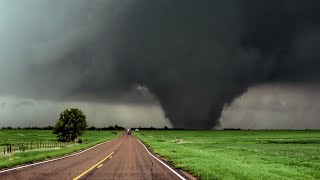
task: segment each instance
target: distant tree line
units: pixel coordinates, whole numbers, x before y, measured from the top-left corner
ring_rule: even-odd
[[[53,126],[41,127],[13,127],[7,126],[9,127],[3,127],[0,129],[6,130],[10,129],[21,130],[25,129],[28,130],[53,130],[54,127]],[[121,126],[116,125],[114,126],[103,127],[99,127],[91,126],[86,129],[88,130],[125,130],[125,128]],[[169,128],[166,126],[162,127],[164,128],[147,127],[130,128],[133,130],[135,129],[144,130],[185,130],[182,128]]]
[[[21,130],[25,129],[28,130],[53,130],[54,127],[53,126],[41,127],[21,127],[23,128],[17,127],[13,127],[7,126],[9,127],[2,127],[1,129],[5,130],[6,129],[10,129]],[[125,128],[121,126],[116,125],[114,126],[103,127],[99,127],[91,126],[86,129],[88,130],[125,130]],[[143,130],[185,130],[182,128],[169,128],[166,126],[162,127],[164,128],[149,127],[145,127],[131,128],[132,130],[136,129]]]
[[[7,130],[12,130],[10,129],[15,130],[52,130],[53,128],[53,126],[41,127],[13,127],[7,126],[9,127],[3,127],[0,129]]]
[[[241,130],[241,128],[225,128],[222,130]]]
[[[54,127],[53,126],[41,127],[13,127],[7,126],[9,127],[3,127],[0,129],[5,130],[53,130]],[[101,128],[93,126],[87,128],[87,130],[125,130],[125,128],[117,125],[114,126],[104,127]]]
[[[100,128],[93,126],[87,128],[87,130],[125,130],[125,128],[117,125],[113,126],[105,127]]]
[[[133,130],[137,129],[142,130],[186,130],[182,128],[169,128],[166,126],[165,126],[162,128],[148,127],[141,127],[135,128],[137,127],[130,128]]]
[[[7,126],[9,127],[3,127],[0,129],[5,130],[53,130],[54,127],[53,126],[41,127],[13,127]],[[125,130],[125,128],[117,125],[114,126],[105,127],[101,127],[103,128],[92,126],[88,127],[87,130]],[[141,127],[136,128],[134,127],[130,129],[134,130],[136,129],[143,130],[185,130],[187,129],[179,128],[169,128],[166,126],[162,127],[164,128],[146,127]],[[250,129],[232,128],[225,128],[222,130],[252,130]],[[276,130],[291,130],[289,129],[252,129],[255,130],[271,130],[269,131]],[[317,129],[306,129],[304,130],[310,131],[319,130]]]

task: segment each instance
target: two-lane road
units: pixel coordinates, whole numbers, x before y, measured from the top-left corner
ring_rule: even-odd
[[[124,143],[114,155],[102,166],[89,174],[84,178],[93,180],[98,179],[180,179],[180,178],[159,162],[147,153],[143,146],[132,136],[128,136]]]
[[[53,161],[33,165],[18,169],[15,168],[9,171],[0,171],[0,179],[184,179],[188,179],[180,173],[179,170],[174,169],[152,155],[146,150],[145,146],[138,141],[133,135],[124,134],[120,137],[109,142],[102,144],[82,153],[69,157]]]

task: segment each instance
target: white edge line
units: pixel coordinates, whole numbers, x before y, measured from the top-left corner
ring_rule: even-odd
[[[139,139],[134,136],[145,149],[148,153],[150,155],[166,167],[171,171],[177,176],[181,179],[183,180],[187,180],[183,177],[178,173],[166,164],[160,160],[151,153],[150,152],[147,148]]]
[[[0,174],[3,173],[11,171],[20,169],[28,167],[37,165],[46,163],[55,161],[67,158],[81,154],[94,148],[101,145],[109,142],[115,140],[113,139],[111,140],[109,140],[105,142],[100,143],[94,146],[79,152],[74,154],[69,155],[54,159],[48,160],[43,161],[31,164],[21,166],[13,168],[0,171]],[[115,139],[117,139],[116,137]]]

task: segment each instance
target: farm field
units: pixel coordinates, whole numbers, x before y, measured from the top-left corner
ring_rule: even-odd
[[[134,134],[152,148],[153,151],[166,159],[177,167],[189,172],[201,179],[320,179],[320,131],[279,131],[273,130],[267,131],[251,130],[197,131],[191,131],[183,130],[179,131],[171,130],[157,130],[155,131],[144,131],[134,132]]]
[[[56,140],[56,135],[52,134],[52,130],[0,130],[0,169],[5,168],[12,167],[17,165],[39,161],[49,158],[60,156],[68,154],[84,149],[88,148],[97,144],[114,138],[119,136],[123,132],[119,131],[86,131],[80,138],[83,140],[83,144],[74,143],[70,143],[65,146],[55,147],[54,144],[59,144]],[[34,145],[33,149],[30,150],[30,144],[28,150],[22,151],[17,151],[13,153],[8,153],[4,154],[5,145],[10,144],[23,144],[28,144],[33,143]],[[35,145],[40,142],[42,143],[42,149],[37,149]]]

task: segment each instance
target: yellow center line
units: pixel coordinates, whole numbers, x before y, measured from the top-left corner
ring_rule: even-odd
[[[97,168],[101,168],[103,165],[104,164],[100,164]]]
[[[74,180],[78,180],[79,179],[89,172],[96,167],[102,164],[102,162],[103,162],[109,158],[111,156],[113,156],[111,155],[115,153],[113,152],[106,157],[90,168],[78,176],[73,179]]]

